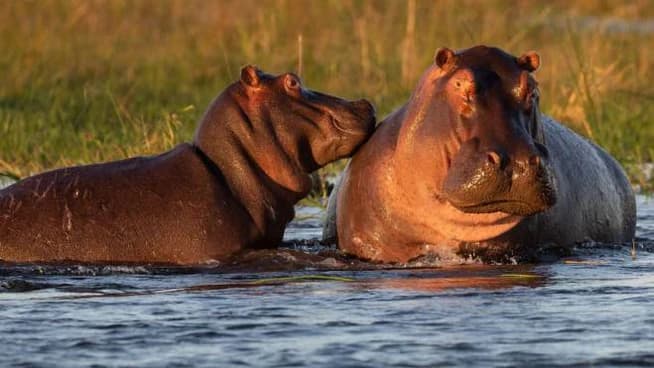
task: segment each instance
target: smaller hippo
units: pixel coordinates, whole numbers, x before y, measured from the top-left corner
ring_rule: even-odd
[[[553,246],[566,248],[583,241],[628,242],[634,237],[636,215],[634,195],[623,169],[607,152],[540,112],[538,85],[532,73],[541,65],[538,53],[528,52],[516,57],[497,48],[477,46],[457,52],[443,47],[436,53],[434,64],[426,70],[408,102],[384,120],[370,139],[354,156],[330,198],[324,236],[326,240],[337,240],[340,248],[350,254],[373,261],[402,263],[425,256],[443,259],[473,256],[487,261],[526,260],[539,258],[539,250]]]
[[[310,173],[330,162],[348,156],[367,139],[374,129],[375,119],[373,106],[367,100],[347,101],[303,88],[298,77],[292,74],[273,76],[247,65],[241,72],[241,79],[227,87],[211,104],[200,123],[192,143],[184,143],[163,154],[92,165],[59,169],[30,177],[0,191],[0,260],[12,262],[63,262],[104,263],[199,264],[225,260],[240,249],[274,247],[280,243],[286,225],[294,216],[293,205],[307,195],[311,187]]]

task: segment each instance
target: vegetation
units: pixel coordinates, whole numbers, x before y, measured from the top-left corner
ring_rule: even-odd
[[[541,86],[543,110],[606,148],[627,167],[634,183],[650,187],[637,164],[654,161],[654,81],[653,28],[642,20],[654,18],[654,2],[646,0],[625,3],[620,0],[531,2],[502,0],[402,1],[385,0],[371,1],[235,0],[231,1],[175,0],[59,0],[23,1],[5,1],[0,12],[0,144],[0,171],[18,178],[54,167],[124,158],[128,156],[160,152],[192,137],[196,123],[211,99],[238,76],[239,67],[252,62],[270,72],[297,71],[309,87],[349,98],[368,97],[377,107],[380,118],[406,101],[421,71],[430,64],[436,47],[463,48],[478,44],[496,45],[517,55],[532,48],[540,53],[543,63],[536,75]],[[326,169],[322,174],[333,173],[343,166],[341,162]]]

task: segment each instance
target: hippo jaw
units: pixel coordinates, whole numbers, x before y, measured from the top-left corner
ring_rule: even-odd
[[[455,207],[465,213],[481,213],[502,212],[515,215],[527,216],[542,212],[550,208],[556,203],[557,197],[556,182],[551,169],[546,160],[542,158],[531,164],[512,163],[499,171],[492,162],[487,161],[470,170],[470,161],[468,155],[459,155],[453,162],[454,166],[462,161],[467,161],[460,166],[452,168],[444,180],[442,197]]]
[[[499,200],[495,201],[492,201],[475,204],[464,204],[466,203],[457,204],[451,201],[449,202],[463,212],[468,213],[488,213],[499,212],[522,216],[530,216],[545,211],[551,206],[544,201],[537,203],[528,202],[517,200]]]
[[[343,136],[369,136],[374,130],[376,122],[375,108],[366,100],[358,100],[351,103],[357,108],[356,119],[344,117],[339,117],[333,113],[328,113],[331,126]]]

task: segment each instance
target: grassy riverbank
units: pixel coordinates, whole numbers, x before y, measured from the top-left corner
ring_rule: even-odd
[[[460,1],[416,2],[415,8],[402,1],[219,1],[58,1],[7,1],[0,12],[0,89],[0,171],[19,178],[52,167],[124,158],[132,155],[156,153],[191,138],[196,122],[211,99],[238,76],[239,67],[250,62],[272,72],[299,71],[308,87],[351,98],[367,97],[376,104],[380,118],[406,100],[419,75],[429,64],[437,46],[462,48],[477,44],[497,45],[515,54],[535,48],[542,56],[543,65],[536,75],[541,85],[543,110],[609,149],[627,168],[654,160],[654,49],[649,46],[653,37],[654,2],[637,0],[626,6],[622,1],[580,1],[566,9],[567,2]],[[637,170],[629,169],[632,182],[652,187]],[[340,164],[327,169],[338,170]]]

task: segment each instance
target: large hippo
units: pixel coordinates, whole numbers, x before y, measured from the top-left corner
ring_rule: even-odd
[[[375,125],[374,108],[365,100],[350,102],[303,88],[294,74],[268,75],[248,65],[242,70],[240,80],[231,85],[213,101],[200,123],[192,143],[182,144],[160,155],[86,166],[64,168],[28,178],[0,191],[0,260],[15,262],[56,262],[196,264],[219,261],[244,248],[275,247],[281,240],[285,227],[294,215],[293,205],[307,194],[311,187],[310,173],[329,162],[348,156],[370,136]]]
[[[539,112],[539,90],[532,74],[540,65],[539,55],[531,51],[517,58],[497,48],[478,46],[457,52],[444,48],[437,51],[434,64],[424,73],[408,102],[384,120],[368,142],[356,153],[330,198],[324,236],[327,241],[337,239],[340,249],[355,256],[374,261],[403,263],[422,256],[439,259],[475,256],[484,260],[533,259],[539,249],[554,246],[565,248],[582,241],[623,242],[633,239],[635,228],[635,201],[631,187],[620,165],[602,149]]]

